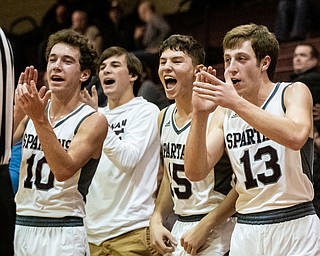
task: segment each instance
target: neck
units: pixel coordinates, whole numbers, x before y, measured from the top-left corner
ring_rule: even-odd
[[[132,93],[125,95],[121,96],[123,97],[117,98],[108,97],[108,102],[109,108],[110,110],[125,104],[130,101],[134,98],[135,98],[134,94],[133,93],[131,94]]]

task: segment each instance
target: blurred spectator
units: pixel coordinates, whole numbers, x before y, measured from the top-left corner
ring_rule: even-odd
[[[171,101],[167,98],[163,87],[159,78],[157,74],[156,74],[148,67],[143,63],[142,62],[143,65],[142,82],[138,92],[137,96],[141,96],[148,101],[153,103],[158,106],[159,109],[161,110],[174,102],[172,101]]]
[[[49,35],[63,29],[69,28],[71,26],[70,7],[67,0],[57,0],[55,4],[50,8],[44,16],[41,23],[42,38],[39,47],[37,63],[38,63],[38,69],[41,74],[46,70],[46,66],[47,62],[45,58],[45,51]]]
[[[301,40],[305,39],[307,31],[308,19],[310,5],[309,7],[309,1],[303,0],[279,0],[277,8],[277,11],[275,23],[275,34],[277,38],[280,42],[287,41],[297,40]]]
[[[112,46],[119,46],[124,48],[129,51],[134,50],[134,40],[133,35],[136,21],[134,19],[133,15],[124,15],[124,9],[123,4],[121,0],[109,0],[108,2],[107,11],[106,9],[107,15],[103,16],[99,23],[99,28],[103,37],[104,43],[104,47],[108,48]]]
[[[168,36],[170,31],[170,27],[166,20],[160,15],[156,13],[155,7],[150,0],[142,0],[139,4],[137,9],[139,18],[143,24],[136,26],[134,33],[134,37],[136,45],[137,50],[134,51],[134,54],[144,63],[153,70],[157,70],[159,58],[158,53],[158,49],[161,42]]]
[[[134,35],[135,42],[138,49],[141,49],[148,53],[158,53],[158,48],[161,42],[169,35],[170,27],[166,20],[160,15],[156,13],[155,7],[150,0],[142,0],[138,6],[138,13],[140,20],[144,23],[141,25],[136,27]]]
[[[291,82],[299,81],[305,83],[309,88],[311,92],[313,99],[313,103],[316,104],[316,103],[320,104],[320,74],[318,69],[319,53],[316,47],[309,43],[300,43],[296,45],[294,50],[293,61],[293,72],[290,77]]]
[[[68,1],[62,1],[60,0],[50,8],[44,16],[42,20],[41,26],[43,30],[43,35],[45,39],[51,34],[56,32],[59,30],[67,28],[71,26],[70,12],[70,8],[67,2]]]
[[[97,26],[93,25],[90,24],[88,14],[84,9],[76,9],[72,12],[71,19],[71,28],[80,33],[86,36],[89,40],[89,41],[93,46],[99,56],[102,52],[104,47],[103,44],[103,39],[101,34],[100,31]]]
[[[300,43],[296,45],[294,50],[293,61],[293,68],[294,72],[290,77],[292,82],[300,81],[307,85],[311,92],[313,98],[313,102],[315,110],[317,110],[320,106],[320,73],[318,67],[319,57],[319,53],[316,47],[309,43]],[[320,120],[319,111],[315,111],[314,112],[315,134],[314,136],[315,150],[313,171],[314,191],[315,189],[314,205],[318,216],[320,217],[320,138],[319,134],[320,130]]]

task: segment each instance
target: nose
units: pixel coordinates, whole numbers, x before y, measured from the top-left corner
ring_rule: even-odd
[[[53,63],[53,70],[61,70],[61,61],[62,60],[58,59]]]
[[[237,65],[235,59],[231,59],[229,63],[225,68],[225,70],[231,73],[239,72],[238,71]]]
[[[105,66],[99,71],[103,71],[102,72],[104,75],[109,74],[110,74],[110,71],[108,67],[109,66]]]
[[[161,68],[164,70],[171,70],[172,69],[172,65],[170,64],[173,64],[169,61],[165,61],[167,62],[161,64],[160,67]]]

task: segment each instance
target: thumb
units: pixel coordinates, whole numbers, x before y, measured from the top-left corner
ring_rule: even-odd
[[[52,91],[50,90],[48,90],[45,94],[43,98],[43,100],[45,104],[46,106],[48,102],[48,101],[51,97]]]
[[[169,239],[172,244],[177,245],[178,243],[174,236],[173,237],[171,233],[170,233],[168,234],[167,235],[168,240]]]
[[[39,95],[42,99],[43,97],[44,96],[47,89],[45,86],[42,86],[39,91]]]
[[[92,97],[97,98],[98,98],[98,93],[96,87],[96,85],[93,85],[91,90],[92,94]]]

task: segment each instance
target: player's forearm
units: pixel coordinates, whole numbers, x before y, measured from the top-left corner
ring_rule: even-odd
[[[152,217],[153,221],[158,222],[162,222],[163,219],[166,219],[173,210],[173,206],[174,206],[172,198],[170,191],[170,184],[167,171],[164,167],[164,174],[161,183],[158,195],[157,195],[154,212]]]
[[[228,194],[224,200],[212,211],[204,217],[201,221],[202,225],[210,227],[210,229],[212,229],[217,225],[218,225],[236,213],[235,206],[236,201],[238,197],[238,195],[234,188],[228,193]]]
[[[305,143],[311,130],[312,126],[311,113],[311,108],[309,114],[305,112],[299,114],[297,113],[294,115],[300,115],[299,119],[294,120],[294,116],[292,119],[288,114],[288,109],[286,115],[288,116],[278,116],[266,111],[261,108],[254,105],[244,99],[237,105],[236,113],[254,128],[259,132],[269,139],[294,150],[299,150]]]
[[[62,146],[58,140],[49,122],[45,117],[42,121],[37,120],[34,124],[38,138],[40,141],[42,149],[45,155],[46,162],[47,162],[56,179],[59,181],[65,180],[71,177],[80,167],[77,165],[75,166],[74,162],[67,152]]]
[[[185,155],[184,163],[185,161],[185,172],[187,177],[192,181],[198,181],[204,179],[207,175],[209,170],[207,162],[206,134],[206,131],[208,115],[206,114],[194,114],[192,119],[191,126],[186,144]]]
[[[21,109],[16,106],[14,106],[14,116],[13,129],[13,133],[15,133],[20,124],[24,119],[26,115],[25,114],[22,110],[23,109]]]

